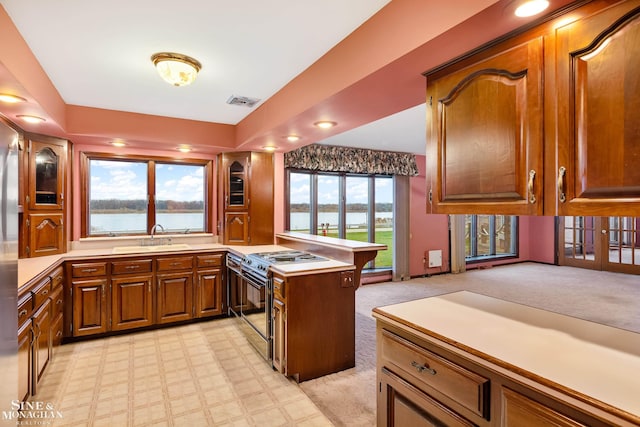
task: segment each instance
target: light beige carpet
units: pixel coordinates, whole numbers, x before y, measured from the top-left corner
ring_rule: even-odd
[[[301,383],[301,388],[336,426],[374,426],[376,410],[375,345],[375,323],[370,311],[375,307],[463,290],[479,293],[640,333],[640,276],[594,271],[569,267],[561,267],[532,263],[523,263],[482,270],[474,270],[461,274],[446,274],[400,282],[391,282],[368,285],[359,288],[356,293],[356,367],[345,371]]]

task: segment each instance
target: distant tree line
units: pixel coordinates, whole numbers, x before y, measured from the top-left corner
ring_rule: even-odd
[[[362,203],[352,203],[346,205],[348,212],[368,212],[368,204]],[[294,203],[290,205],[290,212],[308,212],[311,206],[307,203]],[[338,212],[339,204],[318,204],[318,212]],[[393,203],[376,203],[375,206],[376,212],[392,212]]]
[[[124,213],[129,212],[145,212],[148,202],[144,199],[131,200],[113,199],[104,199],[102,200],[91,200],[90,207],[91,211],[95,213],[104,212],[120,212]],[[164,200],[158,200],[156,203],[156,211],[167,211],[198,212],[204,210],[204,201],[186,201]]]

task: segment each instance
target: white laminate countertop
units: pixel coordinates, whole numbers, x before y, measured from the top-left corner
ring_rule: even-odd
[[[284,239],[316,244],[318,245],[338,248],[355,252],[374,250],[386,250],[387,246],[384,244],[365,242],[349,240],[317,235],[313,235],[288,231],[290,232],[277,233],[276,236]]]
[[[515,367],[571,390],[596,399],[612,407],[640,417],[640,334],[470,292],[464,291],[375,308],[374,317],[381,319],[388,318],[455,346],[507,367]]]
[[[84,249],[74,249],[63,254],[22,259],[18,260],[18,290],[23,286],[54,265],[68,259],[91,259],[103,257],[127,257],[151,255],[153,256],[186,254],[204,251],[232,251],[242,255],[260,252],[273,252],[291,249],[281,245],[262,245],[248,246],[226,245],[215,243],[199,243],[195,244],[189,243],[190,249],[178,251],[145,252],[121,254],[113,253],[113,247],[90,248]],[[354,268],[352,264],[330,259],[326,261],[299,263],[279,266],[277,271],[286,275],[296,275],[322,271],[339,271]]]

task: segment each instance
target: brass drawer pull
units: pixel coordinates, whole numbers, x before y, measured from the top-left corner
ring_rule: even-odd
[[[41,294],[44,295],[46,295],[50,292],[48,291],[50,290],[47,289],[43,290]]]
[[[436,375],[436,370],[430,368],[426,365],[422,365],[415,361],[412,361],[411,365],[415,368],[417,372],[422,373],[426,371],[428,373],[432,375]]]
[[[56,305],[59,305],[63,303],[63,300],[62,299],[58,299],[56,303]]]
[[[82,270],[83,273],[92,273],[97,271],[97,269],[95,268],[87,268]]]
[[[140,268],[140,265],[128,265],[124,268],[129,269],[136,269]]]
[[[558,180],[557,184],[558,188],[559,200],[562,203],[566,202],[565,186],[565,182],[566,168],[563,166],[559,168]]]
[[[18,315],[18,317],[21,317],[26,315],[27,314],[27,310],[25,309],[24,309],[20,311]]]
[[[56,334],[56,337],[58,337],[62,336],[62,331],[58,331]]]

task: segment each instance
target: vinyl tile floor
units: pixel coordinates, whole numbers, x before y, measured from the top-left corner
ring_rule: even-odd
[[[274,371],[248,343],[231,318],[210,321],[67,344],[58,347],[33,400],[50,403],[60,413],[51,423],[55,426],[332,426],[330,422],[295,382]]]

